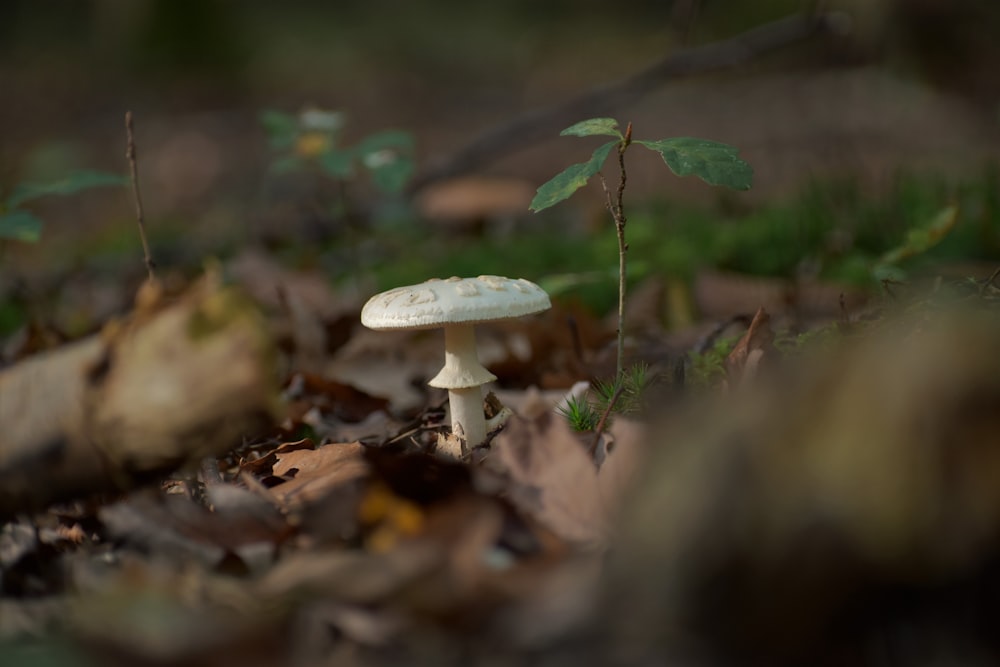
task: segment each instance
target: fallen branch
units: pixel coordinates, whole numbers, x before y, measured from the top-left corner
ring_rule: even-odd
[[[550,138],[569,125],[583,118],[609,114],[615,109],[635,101],[668,81],[742,65],[760,56],[820,34],[832,32],[839,22],[837,15],[824,13],[804,13],[788,17],[754,28],[732,38],[677,52],[626,79],[598,88],[554,106],[526,113],[510,122],[490,130],[450,157],[416,177],[408,190],[414,193],[431,184],[472,170],[482,165]]]
[[[233,290],[220,287],[215,279],[205,278],[174,303],[154,310],[140,309],[130,321],[85,340],[26,360],[0,374],[0,518],[93,493],[122,490],[147,482],[204,457],[223,453],[274,411],[276,391],[271,346],[256,308]]]

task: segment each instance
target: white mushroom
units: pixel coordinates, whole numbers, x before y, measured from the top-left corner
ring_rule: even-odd
[[[474,325],[481,322],[513,318],[542,311],[551,307],[549,297],[540,287],[526,280],[492,276],[480,276],[476,278],[433,279],[418,285],[397,288],[372,297],[362,309],[361,320],[364,325],[374,330],[443,328],[445,335],[445,363],[443,368],[428,384],[433,387],[448,389],[453,434],[464,440],[467,450],[485,442],[486,429],[481,386],[496,379],[477,359]],[[451,451],[451,455],[460,456],[461,452]]]

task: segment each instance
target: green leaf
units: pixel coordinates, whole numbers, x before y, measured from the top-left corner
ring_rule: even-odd
[[[888,251],[878,260],[876,269],[894,265],[911,257],[922,254],[942,241],[957,224],[959,211],[958,206],[952,205],[945,208],[932,218],[928,224],[909,230],[905,241],[898,246]]]
[[[378,188],[386,193],[395,194],[402,192],[415,170],[414,162],[406,157],[396,156],[391,162],[383,163],[370,168],[373,181]]]
[[[332,178],[339,179],[349,179],[353,177],[355,172],[354,167],[355,151],[350,149],[342,150],[330,150],[323,153],[318,157],[318,162],[323,171]]]
[[[128,180],[123,176],[119,174],[89,170],[81,170],[73,172],[61,179],[45,183],[23,184],[16,187],[6,203],[9,208],[15,208],[26,201],[48,195],[70,195],[91,188],[107,186],[121,186],[127,184]]]
[[[618,129],[618,121],[612,118],[594,118],[579,122],[563,130],[559,136],[576,136],[583,137],[587,136],[604,135],[623,138]]]
[[[259,120],[268,136],[271,148],[277,150],[284,150],[293,147],[299,132],[299,120],[294,116],[283,112],[272,110],[264,110],[259,115]]]
[[[41,220],[28,211],[16,210],[5,214],[0,214],[0,239],[10,239],[28,242],[36,242],[40,239],[40,235],[43,224]]]
[[[690,137],[677,137],[658,141],[637,140],[634,142],[660,153],[664,161],[677,176],[695,175],[711,185],[721,185],[737,190],[750,190],[753,174],[751,166],[746,162],[738,157],[738,148],[718,142]]]
[[[365,137],[356,148],[362,163],[371,173],[372,179],[376,186],[384,192],[395,194],[403,190],[415,170],[415,165],[412,157],[414,149],[413,137],[410,133],[399,130],[388,130]]]
[[[578,189],[586,184],[587,180],[599,171],[611,150],[619,144],[617,140],[606,143],[595,150],[589,162],[574,164],[569,167],[538,188],[535,196],[529,206],[529,210],[537,212],[545,209],[569,197]]]

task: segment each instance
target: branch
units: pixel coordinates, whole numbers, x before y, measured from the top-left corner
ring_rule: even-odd
[[[616,108],[634,102],[668,81],[742,65],[760,56],[817,35],[833,32],[838,22],[836,15],[803,13],[788,17],[754,28],[732,38],[677,52],[626,79],[597,88],[557,105],[526,113],[510,122],[490,130],[437,166],[416,177],[409,189],[412,194],[432,183],[463,173],[551,137],[567,126],[581,118],[606,115]]]

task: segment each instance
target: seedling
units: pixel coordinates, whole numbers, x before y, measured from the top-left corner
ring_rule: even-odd
[[[385,194],[398,194],[403,190],[414,170],[413,152],[414,148],[412,135],[402,130],[385,130],[364,137],[354,146],[345,146],[341,141],[341,133],[346,121],[343,112],[308,109],[297,115],[271,110],[261,112],[260,120],[268,135],[269,143],[277,155],[270,167],[274,173],[284,173],[314,166],[327,177],[338,183],[345,183],[356,178],[360,171],[367,172],[375,186]]]
[[[69,174],[61,179],[40,183],[27,183],[18,185],[4,198],[0,199],[0,240],[7,239],[29,242],[36,242],[40,239],[43,223],[35,214],[23,208],[23,204],[40,197],[54,195],[68,195],[96,187],[125,185],[128,181],[122,175],[90,170],[81,170]]]
[[[566,418],[573,430],[579,432],[602,431],[611,425],[611,411],[624,415],[637,412],[642,409],[642,395],[649,381],[647,364],[640,363],[629,368],[628,372],[619,374],[613,381],[598,380],[592,383],[592,394],[584,397],[570,396],[564,406],[559,407],[559,412]]]
[[[695,175],[711,185],[721,185],[737,190],[750,189],[753,171],[749,164],[738,157],[738,149],[722,143],[690,137],[676,137],[656,141],[632,139],[632,123],[628,124],[623,135],[619,130],[618,121],[612,118],[594,118],[577,123],[561,132],[561,136],[613,136],[613,140],[597,148],[589,161],[572,165],[538,188],[529,208],[536,212],[548,208],[570,196],[596,174],[600,178],[606,201],[606,206],[615,223],[619,250],[619,284],[616,377],[622,376],[624,353],[624,317],[627,271],[627,244],[625,238],[626,215],[624,211],[623,198],[626,182],[625,153],[634,142],[660,154],[669,168],[678,176]],[[616,150],[620,176],[617,188],[613,194],[600,170],[612,150]]]

